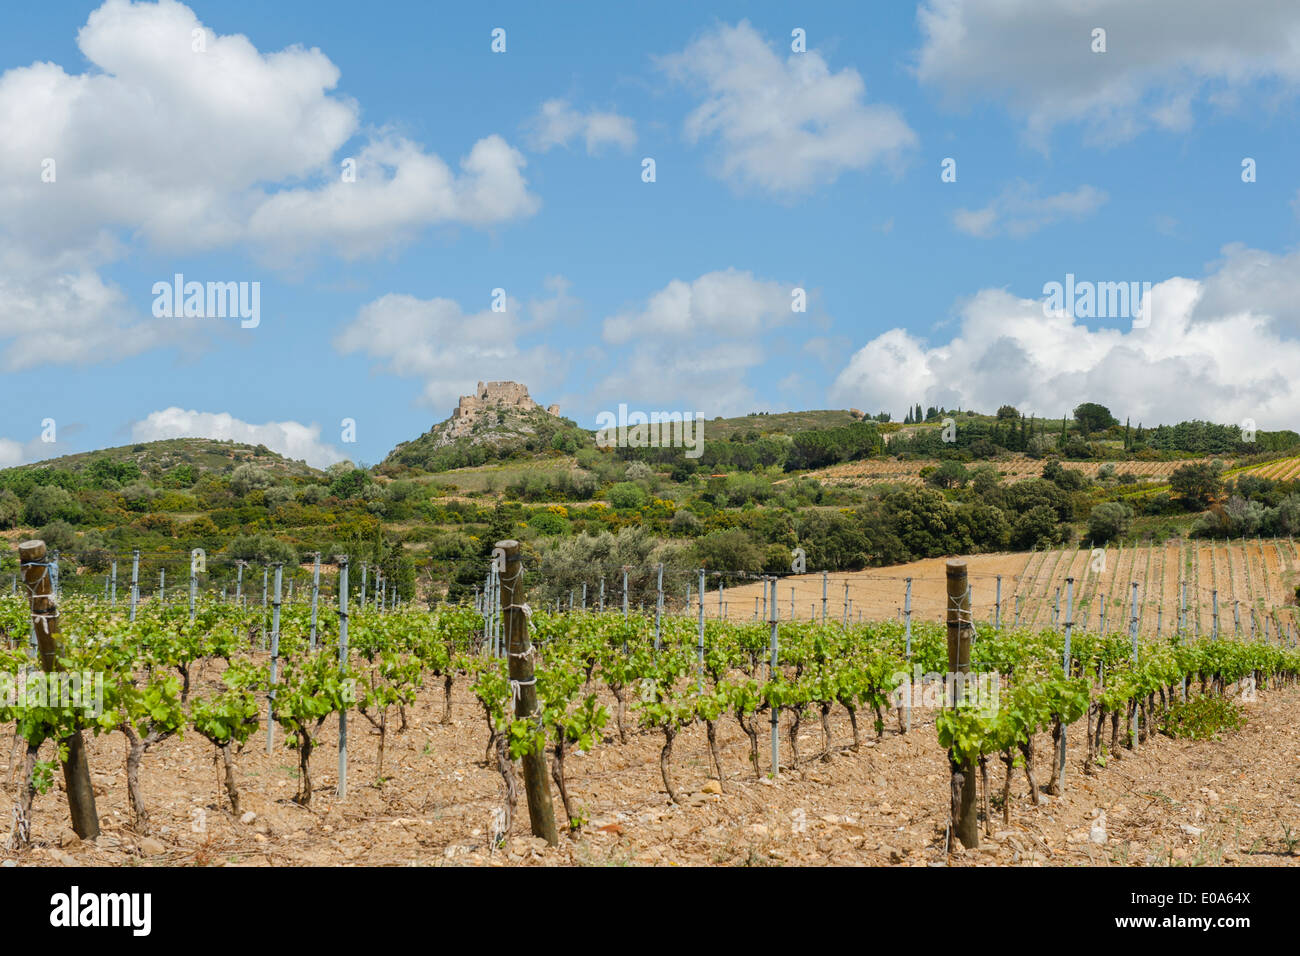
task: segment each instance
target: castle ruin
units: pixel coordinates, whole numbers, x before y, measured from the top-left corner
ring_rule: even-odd
[[[509,408],[525,411],[543,408],[531,399],[526,385],[510,381],[486,382],[479,381],[474,395],[461,396],[449,424],[448,437],[454,437],[469,433],[482,414],[490,409]],[[558,404],[552,404],[544,410],[557,418],[561,412]]]

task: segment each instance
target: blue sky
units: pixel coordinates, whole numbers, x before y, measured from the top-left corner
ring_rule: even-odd
[[[9,401],[0,408],[0,466],[133,441],[189,434],[257,441],[320,465],[344,457],[371,463],[442,418],[478,380],[515,379],[589,428],[598,412],[618,406],[734,415],[757,410],[849,406],[901,415],[914,402],[991,409],[1004,402],[1050,417],[1093,399],[1146,423],[1192,417],[1284,428],[1300,422],[1297,84],[1300,80],[1300,8],[1259,0],[1224,7],[1208,0],[1097,1],[931,0],[915,5],[732,3],[439,5],[420,3],[107,2],[11,8],[0,41],[0,361]],[[260,321],[153,316],[154,283],[186,280],[260,283]],[[1044,285],[1070,274],[1085,281],[1150,283],[1148,317],[1045,312]],[[807,290],[807,312],[790,311],[792,289]],[[356,420],[356,443],[342,441],[342,419]],[[342,162],[357,159],[356,182],[343,182]],[[493,289],[505,289],[505,312],[492,312]],[[505,29],[505,53],[490,49],[496,27]],[[955,182],[940,177],[945,158],[956,160]]]

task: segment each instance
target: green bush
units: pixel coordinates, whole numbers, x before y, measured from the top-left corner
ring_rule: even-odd
[[[647,502],[647,493],[641,486],[633,482],[621,482],[612,486],[606,494],[606,498],[613,507],[620,510],[638,510]]]
[[[1246,722],[1240,707],[1234,700],[1223,697],[1201,695],[1184,702],[1176,702],[1165,715],[1161,725],[1161,731],[1171,737],[1183,739],[1214,740],[1224,733],[1239,730]]]

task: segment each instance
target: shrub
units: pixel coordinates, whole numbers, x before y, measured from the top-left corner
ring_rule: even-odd
[[[41,526],[56,520],[73,521],[78,517],[80,510],[71,493],[64,489],[53,485],[41,485],[33,489],[26,498],[23,515],[25,523],[32,526]]]
[[[1244,725],[1245,719],[1240,707],[1235,701],[1224,697],[1201,695],[1188,700],[1176,702],[1166,714],[1162,722],[1161,731],[1170,737],[1188,739],[1217,740],[1222,733],[1236,731]]]
[[[1105,502],[1093,507],[1088,519],[1088,533],[1093,542],[1104,543],[1123,536],[1129,529],[1133,516],[1133,510],[1121,502]]]
[[[528,522],[529,527],[541,534],[550,535],[560,535],[566,533],[570,527],[569,521],[557,513],[546,511],[533,515]]]
[[[16,527],[23,514],[23,506],[21,500],[9,489],[0,490],[0,530],[6,530]]]
[[[638,510],[647,502],[647,493],[641,486],[632,482],[621,482],[611,487],[606,494],[606,498],[610,505],[619,510]]]
[[[255,490],[263,490],[272,486],[273,481],[269,473],[264,469],[252,464],[243,464],[234,469],[230,479],[230,490],[237,495],[243,496]]]

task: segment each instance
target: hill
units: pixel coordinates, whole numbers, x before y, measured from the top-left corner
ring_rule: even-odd
[[[739,417],[705,420],[704,431],[708,439],[742,439],[751,432],[755,432],[760,436],[789,435],[802,431],[843,426],[862,420],[861,416],[849,410],[814,410],[773,413],[753,413]]]
[[[158,480],[187,464],[194,475],[190,482],[205,474],[227,475],[241,464],[252,463],[265,470],[274,478],[324,478],[324,473],[300,460],[289,459],[261,445],[254,446],[232,441],[201,438],[177,438],[127,445],[62,456],[9,469],[14,472],[47,469],[61,470],[76,473],[102,473],[121,481],[141,477]]]
[[[399,474],[409,469],[437,472],[483,464],[489,461],[526,455],[571,454],[594,443],[593,433],[562,417],[556,404],[544,409],[530,397],[526,386],[512,382],[480,382],[474,395],[462,396],[453,414],[416,439],[399,444],[381,463],[380,470],[390,474]]]

